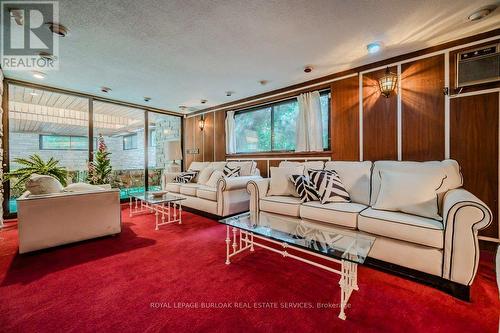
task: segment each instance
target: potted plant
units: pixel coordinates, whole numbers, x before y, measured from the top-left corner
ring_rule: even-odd
[[[26,158],[17,158],[13,161],[23,167],[5,174],[4,177],[4,181],[15,180],[16,182],[12,189],[21,192],[25,192],[25,184],[32,174],[49,175],[57,179],[63,186],[67,186],[67,177],[68,173],[66,169],[58,165],[59,161],[51,157],[46,163],[38,154],[34,154]]]
[[[105,143],[102,135],[100,133],[98,140],[98,148],[93,161],[89,162],[88,169],[88,183],[95,185],[99,185],[104,188],[111,189],[110,181],[112,169],[111,162],[109,157],[111,153],[107,151],[107,147]]]

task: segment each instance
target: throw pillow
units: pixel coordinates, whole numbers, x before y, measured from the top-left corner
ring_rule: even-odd
[[[214,168],[210,166],[201,170],[197,178],[197,183],[203,185],[209,180],[212,173],[213,173],[214,169]]]
[[[294,185],[288,176],[295,175],[302,175],[304,169],[302,165],[298,167],[271,167],[270,170],[271,177],[270,181],[269,188],[267,195],[270,196],[276,195],[277,196],[292,196],[299,197]]]
[[[173,183],[183,183],[185,184],[190,182],[195,178],[198,173],[198,171],[186,171],[188,172],[183,172],[178,175],[173,179]]]
[[[226,178],[239,177],[241,168],[239,167],[230,167],[227,165],[226,165],[223,170],[224,175]]]
[[[85,183],[73,183],[64,188],[64,192],[77,192],[96,191],[101,191],[105,190],[104,188],[98,185],[94,185]]]
[[[333,202],[351,202],[349,194],[346,190],[338,174],[333,170],[308,170],[309,177],[314,185],[318,191],[321,203],[323,204]]]
[[[295,187],[296,191],[300,197],[302,202],[315,201],[319,201],[319,194],[315,186],[310,180],[308,176],[304,175],[291,175],[289,177]]]
[[[373,208],[376,209],[392,211],[398,211],[438,220],[443,220],[439,215],[438,204],[438,191],[447,176],[443,173],[427,172],[418,173],[381,170],[380,173],[381,182],[378,196]]]
[[[36,195],[46,194],[59,193],[63,191],[63,187],[61,183],[57,179],[53,177],[48,175],[44,175],[32,174],[25,184],[26,188],[31,194]]]
[[[208,187],[214,188],[217,187],[218,182],[222,177],[223,179],[224,175],[223,171],[217,170],[215,170],[211,175],[209,179],[206,183],[205,185]]]

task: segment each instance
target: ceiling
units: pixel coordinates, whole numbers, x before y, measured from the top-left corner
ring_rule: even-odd
[[[500,8],[481,22],[467,22],[467,16],[477,9],[496,2],[476,0],[404,0],[353,1],[337,0],[275,0],[204,0],[140,0],[91,0],[81,1],[59,0],[60,22],[69,28],[70,35],[60,40],[60,70],[48,72],[44,81],[35,80],[30,72],[6,71],[5,76],[143,105],[180,112],[179,105],[186,105],[192,111],[224,103],[309,80],[343,70],[500,27]],[[380,40],[385,47],[376,55],[367,55],[366,44]],[[100,92],[101,85],[109,87],[113,90],[106,95]],[[308,74],[303,72],[304,65],[311,65],[314,70]],[[143,101],[144,95],[153,98],[148,104]],[[265,85],[259,84],[260,79],[270,81]],[[227,97],[225,91],[233,91],[234,95]],[[207,104],[201,104],[200,99],[208,100]]]

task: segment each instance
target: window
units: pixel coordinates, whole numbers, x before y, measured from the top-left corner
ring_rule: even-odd
[[[137,149],[138,147],[138,145],[137,134],[133,134],[129,135],[123,136],[123,150],[128,150]]]
[[[235,113],[236,153],[270,152],[268,151],[294,151],[296,143],[296,123],[298,115],[298,103],[296,98],[247,110],[243,110]],[[329,133],[330,95],[329,91],[325,91],[320,94],[320,98],[323,127],[323,149],[328,150],[330,146]]]
[[[82,136],[56,135],[39,135],[39,149],[42,150],[88,150],[88,137]]]
[[[151,129],[149,133],[149,146],[151,147],[155,147],[157,146],[156,131],[155,129]]]

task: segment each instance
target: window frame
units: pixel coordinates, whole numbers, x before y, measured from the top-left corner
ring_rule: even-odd
[[[87,151],[89,150],[88,146],[86,149],[76,149],[71,147],[72,145],[72,138],[83,138],[87,140],[88,142],[88,136],[70,135],[49,134],[39,134],[39,150],[49,151],[53,150],[58,151]],[[60,137],[69,138],[70,142],[70,148],[44,148],[43,139],[45,137]]]
[[[138,141],[138,137],[137,133],[132,133],[130,134],[129,134],[122,136],[122,145],[123,151],[133,150],[138,149],[139,145]],[[135,146],[134,146],[130,148],[126,148],[125,143],[125,138],[135,137],[136,138],[135,142]]]
[[[294,150],[273,150],[275,136],[274,123],[274,115],[275,107],[288,103],[292,101],[297,101],[297,96],[287,98],[276,102],[272,102],[259,105],[255,106],[245,109],[235,111],[234,116],[236,122],[236,116],[242,114],[258,111],[263,109],[270,108],[271,116],[271,129],[270,144],[271,150],[267,151],[257,151],[253,152],[249,151],[236,152],[234,155],[262,154],[287,153],[294,153]],[[328,94],[328,146],[325,148],[323,148],[323,152],[329,152],[331,149],[331,130],[330,126],[331,118],[331,89],[325,89],[320,91],[320,97]]]

